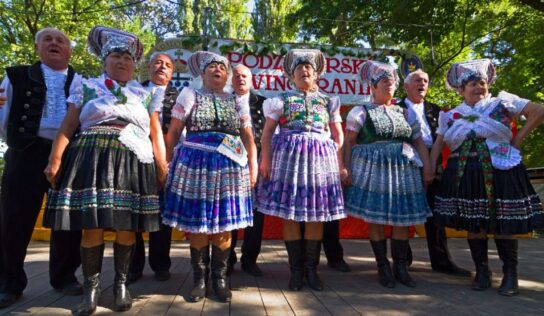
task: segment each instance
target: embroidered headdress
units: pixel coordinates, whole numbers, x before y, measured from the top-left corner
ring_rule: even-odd
[[[360,68],[358,73],[360,82],[367,85],[375,87],[377,83],[381,80],[385,78],[391,79],[395,81],[395,84],[398,88],[399,82],[399,77],[397,71],[395,67],[389,64],[381,62],[369,60],[361,64]]]
[[[113,28],[102,26],[95,26],[90,32],[88,36],[88,45],[91,52],[103,60],[112,52],[129,53],[137,63],[141,58],[143,54],[143,46],[138,37],[134,34]]]
[[[227,72],[230,73],[231,69],[230,63],[227,58],[212,52],[206,51],[196,51],[189,57],[188,62],[189,69],[191,73],[195,78],[203,74],[207,66],[212,63],[221,63],[227,67]]]
[[[473,60],[454,63],[448,71],[446,79],[446,83],[447,87],[453,90],[460,88],[465,83],[472,78],[480,78],[488,82],[488,84],[492,84],[496,79],[496,70],[490,59],[478,59],[477,60]]]
[[[292,49],[284,56],[283,63],[283,67],[285,74],[289,77],[293,77],[294,71],[298,65],[307,63],[311,65],[314,69],[319,78],[325,72],[326,61],[323,54],[320,50],[314,49]]]

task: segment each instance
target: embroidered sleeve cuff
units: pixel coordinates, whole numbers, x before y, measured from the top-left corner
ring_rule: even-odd
[[[172,117],[182,121],[183,122],[184,122],[186,118],[185,113],[178,111],[172,111],[171,115]]]

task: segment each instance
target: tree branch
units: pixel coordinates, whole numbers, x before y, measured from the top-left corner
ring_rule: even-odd
[[[540,0],[520,0],[518,1],[526,5],[530,6],[535,9],[541,12],[544,12],[544,2]]]

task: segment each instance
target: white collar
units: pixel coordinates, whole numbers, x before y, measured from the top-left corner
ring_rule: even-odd
[[[245,95],[240,95],[236,94],[236,96],[237,96],[241,99],[249,99],[250,95],[249,91],[248,93],[244,94]]]
[[[149,83],[149,87],[155,87],[159,88],[166,89],[167,85],[160,85],[154,84],[150,79]]]
[[[424,103],[424,99],[419,103],[415,103],[412,101],[407,97],[406,96],[405,101],[406,105],[409,107],[413,107],[417,105],[422,105],[423,107]]]
[[[68,73],[68,68],[61,70],[55,70],[48,66],[43,63],[41,63],[42,70],[44,71],[60,73],[67,75]]]

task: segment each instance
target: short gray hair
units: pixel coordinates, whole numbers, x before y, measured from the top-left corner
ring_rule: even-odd
[[[165,56],[169,58],[171,62],[173,67],[175,67],[175,65],[174,61],[170,55],[164,52],[155,52],[150,56],[149,61],[150,64],[154,62],[159,56]]]
[[[69,37],[63,32],[56,28],[50,27],[46,27],[41,29],[37,32],[36,33],[34,37],[34,43],[37,44],[41,36],[47,31],[57,31],[64,35],[64,36],[68,41],[71,45],[72,43]]]
[[[245,71],[246,71],[252,76],[251,70],[249,69],[250,68],[242,64],[237,64],[237,65],[233,67],[233,70],[237,68],[240,68],[244,70]]]
[[[427,76],[427,79],[429,79],[429,75],[421,69],[418,69],[408,74],[404,80],[404,83],[411,83],[411,82],[413,78],[416,74],[423,75]]]

